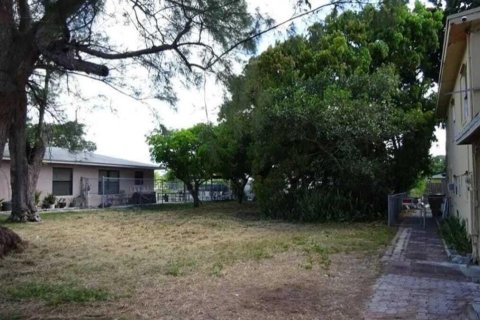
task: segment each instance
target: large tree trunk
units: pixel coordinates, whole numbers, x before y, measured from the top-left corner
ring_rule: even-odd
[[[13,74],[13,69],[11,65],[12,56],[14,56],[14,52],[12,47],[14,29],[13,25],[14,23],[11,10],[8,5],[2,2],[0,5],[0,41],[1,45],[0,56],[0,165],[3,158],[5,146],[8,139],[9,134],[12,121],[11,117],[13,108],[12,103],[12,99],[15,93],[15,86],[12,78]]]
[[[26,86],[29,78],[33,71],[33,67],[39,56],[39,52],[35,45],[34,36],[34,28],[26,30],[28,26],[24,23],[23,28],[18,29],[14,16],[13,6],[7,2],[0,0],[0,41],[1,45],[0,56],[0,158],[3,158],[3,152],[7,138],[9,143],[11,174],[12,200],[12,213],[10,219],[14,221],[37,221],[38,217],[29,204],[33,202],[33,194],[29,194],[28,187],[29,177],[26,153],[26,123],[27,109]]]
[[[195,182],[193,183],[195,184],[188,183],[186,184],[187,188],[187,189],[190,193],[192,195],[194,207],[196,208],[200,206],[199,191],[199,183]]]
[[[234,180],[233,182],[235,190],[234,190],[236,194],[238,203],[241,205],[244,199],[244,191],[245,187],[248,182],[248,177],[245,178],[242,178],[238,180]]]
[[[46,151],[46,147],[45,138],[43,132],[42,132],[40,137],[37,137],[34,147],[30,150],[30,154],[28,156],[28,171],[29,175],[27,191],[30,196],[27,205],[31,214],[37,211],[36,204],[34,200],[40,171],[42,166],[44,156]],[[35,216],[35,221],[39,220],[39,216]]]
[[[10,128],[9,137],[9,148],[10,152],[12,200],[12,210],[10,220],[15,222],[36,221],[40,220],[34,205],[34,194],[31,193],[29,187],[30,183],[27,157],[26,150],[26,132],[27,106],[26,93],[24,89],[16,93],[13,105],[14,107],[12,120],[16,124]]]
[[[199,207],[201,202],[199,198],[199,191],[200,183],[196,182],[195,181],[194,188],[194,195],[195,193],[194,200],[194,207]]]
[[[35,201],[35,194],[37,190],[36,187],[38,182],[39,174],[42,165],[42,161],[41,161],[34,164],[28,166],[29,170],[29,179],[27,189],[28,194],[31,195],[27,200],[28,201],[27,205],[29,209],[29,213],[31,214],[33,219],[27,219],[30,221],[40,221],[40,217],[36,214],[37,210],[37,204]],[[45,149],[43,149],[43,152],[39,152],[39,154],[42,154],[42,160],[45,153]]]
[[[31,146],[27,140],[27,156],[29,177],[28,186],[28,193],[34,197],[30,197],[28,205],[30,212],[34,212],[37,210],[36,203],[32,200],[34,200],[40,171],[42,166],[43,160],[46,150],[47,143],[46,138],[44,121],[49,92],[49,83],[51,75],[51,71],[47,69],[44,83],[43,96],[38,100],[39,112],[39,117],[38,122],[34,136],[34,140]]]

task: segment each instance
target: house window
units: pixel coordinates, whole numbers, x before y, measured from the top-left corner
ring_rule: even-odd
[[[144,176],[144,172],[142,171],[135,171],[135,185],[143,185],[144,181],[143,180]]]
[[[72,195],[72,181],[73,173],[72,175],[73,170],[70,168],[53,168],[52,189],[52,193],[57,196]]]
[[[462,65],[461,71],[460,88],[460,94],[461,98],[460,101],[462,105],[462,123],[466,122],[468,120],[469,114],[469,98],[468,100],[469,94],[468,96],[467,70],[466,65]]]
[[[119,171],[117,170],[99,170],[99,184],[98,190],[99,190],[98,194],[119,194]],[[103,182],[105,182],[105,185],[103,185]]]

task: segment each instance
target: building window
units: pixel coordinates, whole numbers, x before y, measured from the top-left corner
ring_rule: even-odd
[[[144,183],[144,172],[142,171],[135,171],[134,176],[135,174],[135,185],[143,185]]]
[[[72,195],[72,181],[73,173],[72,175],[73,170],[70,168],[53,168],[52,189],[52,193],[57,196],[61,196]]]
[[[119,171],[117,170],[99,170],[99,182],[98,193],[101,194],[119,194]],[[105,182],[105,185],[103,185],[103,182]]]

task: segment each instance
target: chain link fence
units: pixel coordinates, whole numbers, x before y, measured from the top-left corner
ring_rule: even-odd
[[[193,198],[189,192],[186,186],[182,181],[178,180],[167,181],[161,180],[155,180],[155,189],[157,193],[157,203],[178,203],[193,202]],[[233,195],[228,182],[221,180],[209,180],[201,185],[199,189],[199,198],[201,202],[212,201],[233,200]]]
[[[402,209],[403,200],[407,197],[407,193],[397,193],[399,194],[394,194],[388,195],[388,226],[392,226],[398,223]]]
[[[107,177],[97,178],[87,178],[81,177],[80,196],[75,199],[77,206],[86,208],[137,205],[165,203],[186,203],[193,202],[193,198],[187,189],[185,184],[179,180],[167,181],[159,179],[144,179]],[[230,186],[226,181],[220,180],[209,180],[201,185],[199,189],[199,198],[201,202],[213,201],[232,200],[233,196]]]

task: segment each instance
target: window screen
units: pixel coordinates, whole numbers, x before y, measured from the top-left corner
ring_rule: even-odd
[[[144,175],[143,171],[135,171],[135,185],[143,185],[143,181]]]
[[[58,196],[67,195],[72,195],[72,169],[70,168],[53,168],[52,191],[53,194]]]
[[[119,171],[115,170],[99,170],[99,194],[118,194],[119,192]],[[103,186],[103,182],[105,182],[105,186]]]

